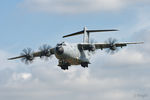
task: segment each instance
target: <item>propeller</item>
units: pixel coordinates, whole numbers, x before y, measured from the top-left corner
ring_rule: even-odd
[[[90,44],[89,51],[93,54],[95,54],[96,50],[94,43],[98,43],[97,42],[95,39],[91,39],[90,42],[91,46]]]
[[[22,56],[21,61],[25,63],[26,64],[32,63],[33,59],[34,59],[33,52],[31,48],[25,48],[27,49],[23,49],[21,55]]]
[[[109,48],[106,49],[106,52],[112,54],[113,54],[118,51],[118,49],[115,45],[115,43],[118,41],[116,39],[110,38],[106,41],[104,42],[107,44],[109,44]]]
[[[43,45],[38,49],[41,51],[40,58],[46,58],[46,59],[52,55],[50,51],[51,48],[52,47],[46,44],[45,44]]]

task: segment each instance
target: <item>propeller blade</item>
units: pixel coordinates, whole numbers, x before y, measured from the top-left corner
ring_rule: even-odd
[[[45,58],[45,60],[49,60],[46,58],[51,57],[51,54],[52,56],[50,49],[53,48],[49,45],[45,44],[43,45],[39,48],[39,49],[41,53],[40,56],[40,58]]]
[[[104,42],[107,44],[109,44],[109,48],[106,49],[106,52],[110,54],[113,54],[117,52],[118,50],[118,49],[115,45],[115,43],[118,41],[116,39],[110,38],[106,41]]]
[[[26,64],[32,63],[34,59],[33,52],[31,48],[26,48],[28,49],[23,49],[20,57],[21,57],[21,61],[25,63]]]

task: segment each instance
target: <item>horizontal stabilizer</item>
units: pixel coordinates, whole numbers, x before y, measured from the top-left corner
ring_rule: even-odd
[[[106,32],[115,31],[119,31],[115,29],[110,29],[108,30],[86,30],[87,33],[94,32]],[[67,35],[63,36],[63,38],[72,36],[77,35],[84,34],[84,30],[77,32]]]
[[[119,31],[115,29],[110,29],[108,30],[87,30],[87,32],[106,32],[115,31]]]
[[[85,32],[83,31],[78,31],[80,32],[76,32],[68,35],[63,36],[63,38],[71,36],[83,34]]]

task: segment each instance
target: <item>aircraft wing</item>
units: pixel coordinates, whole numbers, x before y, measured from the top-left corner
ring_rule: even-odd
[[[48,56],[48,57],[52,55],[53,53],[54,55],[54,50],[52,47],[48,52],[46,51],[45,53],[45,51],[31,52],[32,51],[28,48],[26,49],[24,49],[22,54],[21,52],[21,55],[16,57],[8,58],[8,60],[12,60],[16,59],[25,58],[28,60],[32,60],[32,58],[39,57]]]
[[[96,49],[101,49],[102,50],[103,49],[110,48],[112,45],[107,43],[84,43],[82,44],[78,44],[79,49],[88,50],[89,50],[89,47],[90,49],[93,45],[95,48]],[[145,42],[128,42],[126,43],[118,43],[112,44],[114,45],[112,46],[118,47],[122,47],[126,46],[130,44],[142,44]]]
[[[97,43],[95,44],[94,44],[96,48],[97,49],[101,49],[110,48],[110,45],[112,44],[101,44]],[[134,43],[115,43],[114,46],[117,47],[122,47],[126,46],[130,44],[142,44],[144,42],[136,42]]]
[[[9,58],[8,59],[8,60],[12,60],[22,58],[26,57],[26,55],[22,55],[20,56]],[[41,54],[41,52],[34,52],[36,53],[32,53],[33,57],[39,57]]]

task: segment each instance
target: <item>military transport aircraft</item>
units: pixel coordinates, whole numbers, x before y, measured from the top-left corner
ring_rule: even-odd
[[[112,53],[116,52],[118,47],[122,47],[121,48],[128,45],[129,44],[140,44],[144,42],[128,43],[118,43],[117,44],[116,39],[109,38],[105,43],[90,43],[89,40],[90,33],[95,32],[102,32],[119,31],[115,29],[103,30],[88,30],[85,26],[84,29],[81,31],[77,32],[67,35],[63,36],[63,38],[72,36],[77,35],[83,34],[83,43],[68,43],[66,42],[58,43],[55,47],[51,48],[52,47],[48,45],[44,45],[39,48],[39,51],[35,52],[33,52],[30,48],[24,49],[20,56],[7,59],[10,60],[21,58],[21,60],[27,64],[31,63],[34,59],[36,57],[41,57],[39,58],[47,57],[51,57],[53,54],[57,58],[59,63],[58,66],[59,66],[64,70],[68,70],[68,67],[72,65],[80,65],[85,68],[86,66],[87,68],[89,63],[90,65],[90,61],[89,61],[92,54],[92,52],[93,52],[98,49],[102,49],[100,50],[106,49],[108,53]]]

